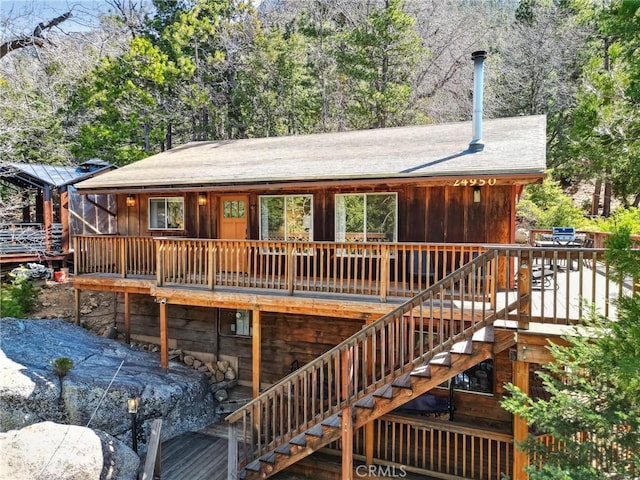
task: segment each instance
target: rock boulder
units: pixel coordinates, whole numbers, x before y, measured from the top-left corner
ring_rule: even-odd
[[[131,449],[122,442],[103,432],[82,427],[69,425],[62,425],[51,422],[44,422],[31,425],[20,430],[13,430],[0,434],[0,478],[15,480],[30,480],[39,478],[50,480],[136,480],[140,459]]]
[[[139,397],[139,408],[136,418],[139,448],[144,452],[152,421],[157,418],[163,418],[162,439],[167,439],[187,431],[198,430],[215,421],[215,406],[206,375],[171,361],[168,369],[161,369],[157,355],[99,336],[60,320],[28,320],[4,318],[0,320],[0,369],[3,373],[0,377],[0,431],[17,430],[28,425],[45,421],[85,426],[103,431],[131,445],[131,418],[127,412],[127,398]],[[58,357],[69,357],[75,365],[61,382],[54,372],[51,362]]]

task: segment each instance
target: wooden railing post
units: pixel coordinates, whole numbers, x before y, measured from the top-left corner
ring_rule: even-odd
[[[238,445],[237,436],[237,431],[235,423],[228,423],[228,473],[227,478],[230,480],[238,480],[238,453],[237,449]]]
[[[529,329],[530,305],[530,271],[528,263],[522,263],[519,268],[518,275],[518,297],[519,301],[518,314],[518,329]]]
[[[163,257],[164,249],[163,244],[161,240],[155,240],[156,244],[156,282],[157,286],[163,286],[164,266]]]
[[[217,253],[217,249],[215,243],[210,241],[207,242],[208,262],[208,286],[209,290],[214,290],[216,271],[216,264],[215,257]]]
[[[386,303],[389,289],[390,256],[390,247],[387,245],[383,245],[380,252],[381,256],[380,280],[380,296],[381,302]]]
[[[119,247],[120,261],[120,266],[119,264],[121,278],[126,278],[127,274],[126,269],[127,271],[127,255],[128,251],[127,244],[127,237],[123,237],[119,239],[120,249]]]
[[[287,281],[287,288],[289,295],[293,295],[294,290],[295,286],[295,270],[296,258],[294,245],[288,242],[287,247],[286,261],[287,263],[286,267]]]
[[[145,461],[144,468],[142,476],[142,480],[153,480],[161,478],[161,444],[160,439],[161,435],[162,419],[155,419],[152,424],[150,438]]]

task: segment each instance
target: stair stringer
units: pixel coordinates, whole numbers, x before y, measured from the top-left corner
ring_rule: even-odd
[[[493,356],[493,343],[473,341],[471,353],[451,353],[451,366],[429,365],[431,376],[427,377],[421,375],[405,374],[390,380],[387,384],[380,387],[377,391],[389,386],[400,377],[407,375],[410,382],[407,387],[392,387],[393,394],[391,398],[376,396],[375,392],[365,396],[374,398],[373,407],[361,407],[352,405],[353,426],[355,430],[401,406],[416,397],[485,360]],[[320,422],[314,428],[322,424],[322,436],[308,433],[310,429],[295,438],[304,437],[304,445],[297,445],[289,442],[290,449],[288,454],[278,452],[277,449],[245,467],[246,479],[265,479],[279,472],[333,442],[340,439],[342,434],[341,422],[336,426],[328,426],[328,419]],[[251,464],[259,469],[251,470]],[[360,398],[355,404],[364,400]]]

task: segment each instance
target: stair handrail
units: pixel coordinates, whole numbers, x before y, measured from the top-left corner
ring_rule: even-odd
[[[486,251],[377,320],[315,359],[285,377],[255,398],[226,417],[230,425],[240,420],[245,421],[243,439],[253,435],[254,446],[245,455],[245,464],[283,444],[312,426],[342,410],[344,406],[369,394],[399,375],[410,372],[418,366],[428,361],[435,355],[448,349],[456,342],[471,338],[474,332],[489,324],[495,317],[494,312],[485,306],[492,300],[488,296],[495,291],[495,263],[501,254],[494,248]],[[471,312],[479,312],[482,317],[476,322],[472,314],[469,327],[456,329],[452,306],[443,309],[443,294],[446,289],[458,285],[464,298],[465,283],[475,284],[483,281],[479,274],[484,270],[482,308],[474,311],[475,301],[472,297]],[[407,321],[411,325],[410,332],[420,334],[420,347],[412,347],[414,340],[407,342],[408,338],[400,338],[400,351],[385,351],[384,339],[388,336],[389,343],[396,341],[395,336],[405,333]],[[416,332],[414,311],[428,308],[431,313],[434,308],[434,300],[438,300],[440,313],[438,323],[439,330],[434,330],[434,317],[430,314],[428,329],[424,328],[424,315],[419,316],[420,328]],[[451,309],[451,318],[444,325],[443,314],[447,309]],[[379,347],[381,366],[377,372],[375,356]],[[270,412],[268,423],[264,422],[263,413]],[[341,373],[348,365],[351,369],[347,376]],[[373,358],[372,367],[368,366],[367,355]],[[428,337],[426,347],[422,337],[426,332]],[[345,384],[345,377],[349,378],[352,385]],[[395,327],[386,332],[385,328],[391,325]],[[427,300],[431,302],[428,307],[423,306]],[[443,335],[447,328],[451,331],[447,335]],[[400,357],[397,361],[388,357]],[[377,333],[382,336],[378,342]],[[324,380],[329,380],[327,388]]]

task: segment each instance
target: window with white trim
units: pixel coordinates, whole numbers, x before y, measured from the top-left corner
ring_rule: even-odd
[[[340,242],[397,242],[397,193],[365,193],[363,194],[338,194],[335,198],[335,241]]]
[[[278,241],[313,241],[313,208],[312,195],[277,195],[275,196],[260,196],[260,239]]]
[[[184,230],[184,199],[181,197],[163,197],[161,198],[149,198],[149,229],[154,230]]]

